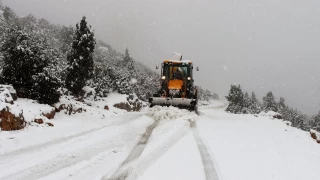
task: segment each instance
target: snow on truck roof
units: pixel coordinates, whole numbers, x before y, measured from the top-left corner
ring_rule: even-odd
[[[190,60],[165,60],[162,62],[167,63],[175,63],[188,64],[192,64],[192,61]]]

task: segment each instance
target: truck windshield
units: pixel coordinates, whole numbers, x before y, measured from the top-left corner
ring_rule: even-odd
[[[188,68],[189,70],[188,65],[176,64],[164,64],[163,71],[163,76],[164,76],[169,79],[184,79],[189,75]]]

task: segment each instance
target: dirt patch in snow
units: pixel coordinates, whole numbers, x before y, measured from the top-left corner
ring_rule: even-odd
[[[140,111],[142,107],[142,103],[140,102],[129,103],[127,102],[124,102],[116,104],[113,106],[116,107],[116,108],[125,110],[129,112],[138,112]]]
[[[41,114],[49,119],[54,119],[55,115],[55,111],[56,112],[54,108],[50,111],[52,112],[47,113],[43,113]]]
[[[64,111],[64,113],[69,115],[78,113],[82,113],[83,111],[86,112],[86,109],[85,109],[81,107],[76,106],[78,105],[71,104],[65,105],[67,104],[59,104],[61,105],[57,105],[55,108],[55,112],[59,112]],[[50,119],[49,117],[48,119]]]
[[[51,126],[49,127],[54,127],[54,124],[47,122],[46,125]]]
[[[114,103],[114,107],[116,107],[116,108],[125,110],[129,112],[137,112],[141,111],[142,107],[143,107],[143,103],[135,96],[133,95],[129,95],[127,98],[127,102],[122,102],[115,104]]]
[[[25,127],[26,123],[24,119],[22,111],[18,114],[11,112],[10,108],[8,107],[7,107],[0,111],[1,123],[0,121],[1,130],[6,131],[11,131],[23,129]]]
[[[39,124],[43,124],[44,123],[43,119],[39,118],[40,119],[35,119],[34,122]]]
[[[313,139],[317,141],[317,143],[319,143],[320,145],[320,133],[314,130],[310,130],[310,134]]]

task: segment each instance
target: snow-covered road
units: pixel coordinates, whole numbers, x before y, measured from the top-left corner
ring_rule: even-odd
[[[18,132],[0,133],[0,179],[109,179],[168,180],[172,179],[197,180],[232,180],[273,179],[280,180],[317,179],[317,170],[320,165],[320,146],[311,139],[308,133],[288,126],[282,120],[273,120],[268,117],[256,117],[252,115],[237,115],[227,114],[223,110],[226,103],[215,101],[200,107],[200,117],[192,112],[171,107],[154,107],[140,113],[122,113],[111,115],[99,109],[92,116],[92,111],[73,116],[58,114],[55,128],[47,129],[33,128]]]

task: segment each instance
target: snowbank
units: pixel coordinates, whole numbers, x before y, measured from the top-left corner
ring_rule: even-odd
[[[273,115],[278,114],[273,112],[262,113],[261,116],[229,114],[220,109],[212,109],[202,110],[203,115],[197,125],[200,135],[210,148],[216,160],[224,179],[237,180],[271,180],[281,180],[288,179],[292,180],[311,179],[318,179],[319,175],[318,171],[320,164],[320,148],[319,144],[313,142],[308,133],[299,129],[289,126],[281,120],[271,120]]]
[[[282,114],[272,111],[265,112],[263,111],[258,114],[261,116],[263,116],[272,117],[277,115],[281,115]]]
[[[32,122],[36,119],[34,118],[41,116],[42,118],[44,114],[49,114],[53,111],[55,111],[56,110],[52,107],[48,105],[44,104],[40,104],[33,100],[27,99],[18,99],[16,102],[21,109],[23,109],[23,111],[26,122]]]
[[[1,102],[6,103],[14,104],[13,99],[11,95],[9,90],[5,88],[4,89],[0,89],[0,104]]]
[[[95,96],[96,92],[95,92],[94,88],[88,87],[90,86],[87,86],[83,87],[82,91],[83,90],[85,94],[84,93],[84,97],[91,96]]]

